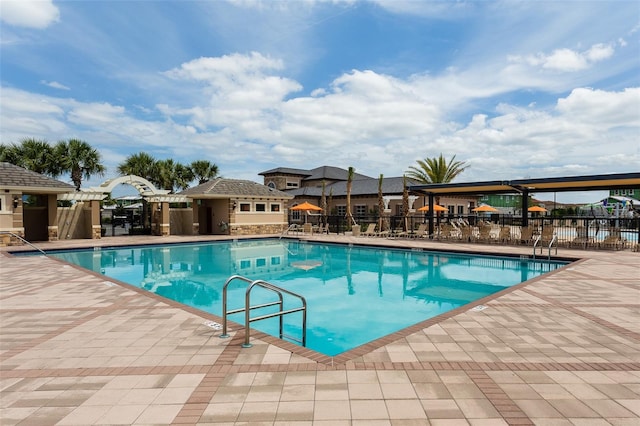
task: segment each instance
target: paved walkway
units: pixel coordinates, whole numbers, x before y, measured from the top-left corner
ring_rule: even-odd
[[[244,333],[232,331],[232,339],[219,339],[219,332],[202,324],[209,319],[220,320],[46,257],[14,257],[0,251],[0,425],[162,425],[166,424],[345,425],[640,425],[640,253],[627,252],[591,252],[560,250],[559,255],[583,259],[567,267],[509,290],[500,296],[480,301],[487,308],[476,312],[467,307],[332,359],[257,333],[249,349],[240,348]],[[312,238],[413,247],[531,254],[526,248],[332,236]],[[41,244],[46,249],[93,244],[107,245],[157,242],[159,237],[117,237],[93,241],[83,240]],[[192,241],[192,237],[166,237],[161,242]]]

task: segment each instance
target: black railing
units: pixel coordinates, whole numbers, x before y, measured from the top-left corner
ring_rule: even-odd
[[[535,236],[549,234],[555,235],[559,247],[586,248],[607,248],[614,249],[637,248],[640,240],[640,217],[628,218],[610,218],[579,216],[537,216],[528,218],[528,227]],[[433,232],[425,237],[437,239],[456,239],[446,238],[440,233],[442,229],[452,227],[456,229],[470,226],[474,231],[468,240],[478,242],[493,242],[492,238],[486,239],[472,237],[479,234],[479,227],[489,226],[493,228],[492,235],[496,241],[501,228],[508,227],[510,238],[500,240],[501,243],[520,243],[529,245],[529,238],[518,239],[522,229],[522,217],[514,215],[491,214],[475,215],[439,215],[433,217]],[[429,218],[423,214],[411,214],[406,219],[402,216],[384,216],[385,228],[391,236],[402,231],[416,231],[421,224],[428,224]],[[308,217],[307,222],[316,225],[328,223],[330,233],[342,234],[352,231],[353,225],[344,216],[330,215]],[[355,215],[354,220],[363,232],[372,223],[379,224],[379,216],[372,214],[367,215]]]

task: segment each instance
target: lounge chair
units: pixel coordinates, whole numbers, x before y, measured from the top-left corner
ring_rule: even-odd
[[[620,228],[611,228],[607,237],[602,241],[597,244],[599,248],[616,250],[620,250],[624,248],[624,241],[621,236],[621,232]]]
[[[428,224],[419,224],[418,230],[417,228],[413,233],[409,234],[409,238],[424,238],[428,236],[428,232],[427,230]]]
[[[463,226],[459,228],[461,233],[461,238],[463,242],[471,242],[475,241],[476,238],[473,232],[474,231],[473,227],[469,226]]]
[[[504,244],[510,243],[511,241],[511,227],[509,226],[504,226],[500,228],[500,230],[497,241]]]
[[[376,224],[374,223],[370,223],[365,231],[360,234],[362,236],[367,236],[367,237],[376,235],[376,231],[375,230]]]
[[[546,246],[552,241],[555,231],[554,232],[554,227],[550,225],[548,225],[543,227],[541,235],[541,239],[540,243],[545,246]]]
[[[329,234],[329,225],[327,222],[325,225],[321,224],[318,226],[317,233],[322,234]]]
[[[478,241],[488,243],[492,241],[493,239],[491,235],[491,231],[492,229],[491,225],[484,224],[479,227],[479,232]]]
[[[528,227],[522,227],[520,231],[520,238],[519,240],[521,244],[529,245],[533,240],[533,228],[526,226]]]
[[[311,223],[306,223],[304,224],[303,225],[303,233],[308,234],[313,234],[313,227]]]
[[[451,224],[447,223],[442,223],[440,226],[440,231],[438,234],[437,239],[440,240],[446,240],[452,238],[453,227]]]
[[[588,228],[584,226],[577,226],[576,229],[577,237],[573,239],[570,243],[570,248],[581,248],[585,249],[594,246],[595,244],[594,240],[588,235]]]

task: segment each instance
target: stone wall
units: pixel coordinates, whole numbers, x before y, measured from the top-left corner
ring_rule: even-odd
[[[287,224],[264,224],[242,225],[232,224],[230,227],[230,235],[259,235],[280,234],[287,229]]]

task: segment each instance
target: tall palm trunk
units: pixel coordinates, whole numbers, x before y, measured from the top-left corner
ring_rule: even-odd
[[[326,226],[327,220],[327,200],[325,191],[326,187],[325,181],[323,179],[322,184],[321,204],[322,212],[322,221]]]
[[[378,227],[379,231],[380,232],[384,231],[384,202],[382,189],[383,179],[383,174],[379,174],[378,189],[378,203],[379,219],[379,223]]]
[[[354,175],[355,170],[352,166],[348,168],[348,173],[346,187],[346,214],[345,216],[350,225],[356,225],[355,219],[353,217],[351,210],[351,195],[352,183]]]
[[[406,180],[406,176],[403,176],[403,185],[402,206],[402,210],[404,221],[404,231],[407,232],[409,231],[408,219],[409,209],[409,197]]]

